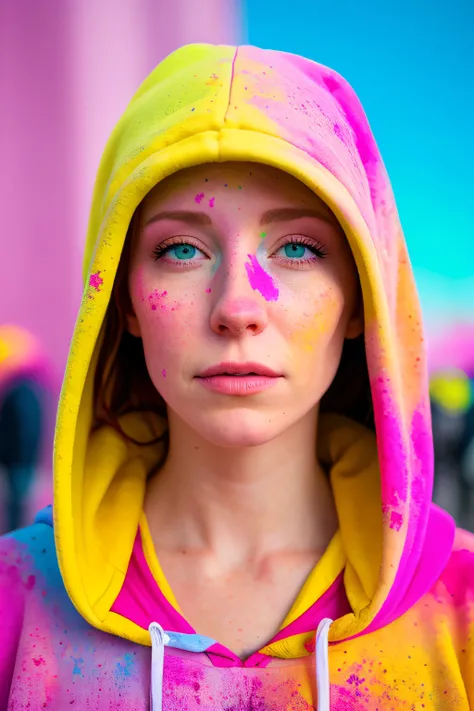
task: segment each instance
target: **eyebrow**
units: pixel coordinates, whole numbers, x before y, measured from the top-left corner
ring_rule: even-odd
[[[206,213],[193,211],[164,211],[153,216],[144,224],[147,226],[152,223],[158,222],[164,220],[168,220],[181,221],[200,226],[212,224],[212,220]]]
[[[332,224],[334,223],[335,219],[331,212],[323,209],[299,208],[287,207],[289,208],[278,208],[269,210],[263,214],[260,223],[261,226],[266,225],[272,222],[282,222],[294,220],[306,217],[321,219]],[[189,211],[163,211],[153,216],[145,223],[145,227],[150,224],[165,220],[171,220],[185,222],[199,226],[211,225],[212,221],[209,215],[203,212]]]
[[[335,218],[331,212],[321,207],[321,209],[299,208],[287,207],[289,208],[280,208],[269,210],[263,214],[260,224],[265,225],[274,222],[284,222],[306,217],[316,218],[334,224]]]

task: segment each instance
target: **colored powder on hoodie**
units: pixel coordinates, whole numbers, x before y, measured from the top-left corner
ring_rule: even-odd
[[[474,705],[474,539],[454,526],[452,518],[431,503],[433,459],[424,341],[418,298],[389,180],[361,105],[348,83],[332,70],[298,56],[250,47],[191,45],[174,52],[155,69],[138,90],[109,140],[96,181],[85,256],[85,292],[70,351],[57,420],[54,468],[54,508],[41,512],[32,526],[0,539],[0,708],[60,711],[69,708],[96,710],[279,711],[379,711],[388,709],[466,711]],[[199,635],[182,615],[154,551],[142,507],[148,471],[159,458],[158,445],[136,447],[108,425],[92,429],[93,385],[103,325],[126,233],[136,207],[153,186],[178,169],[214,161],[253,161],[281,168],[309,187],[331,208],[345,232],[359,272],[364,304],[365,348],[376,433],[342,414],[322,415],[318,431],[319,458],[329,472],[340,528],[304,585],[279,632],[252,656],[243,661],[215,640]],[[143,441],[150,428],[140,412],[127,416],[129,431]]]

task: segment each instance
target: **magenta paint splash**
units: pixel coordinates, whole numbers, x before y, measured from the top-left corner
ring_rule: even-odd
[[[194,199],[197,204],[200,204],[204,197],[206,196],[202,192],[197,194],[196,195]]]
[[[392,510],[390,514],[390,528],[395,530],[398,531],[401,529],[403,522],[403,517],[401,513]]]
[[[209,203],[209,207],[212,208],[214,207],[215,197],[211,197],[213,198],[210,198]]]
[[[166,370],[164,369],[162,369],[162,377],[165,378],[166,378]]]
[[[245,264],[250,284],[253,290],[259,291],[266,300],[267,301],[278,301],[279,290],[275,285],[270,275],[266,273],[259,263],[254,255],[248,255],[250,262]]]
[[[211,288],[207,288],[206,291],[206,293],[211,293]]]
[[[95,273],[90,275],[89,282],[89,286],[93,288],[97,291],[100,291],[100,287],[103,283],[103,279],[100,276],[101,271],[99,271]]]
[[[148,295],[148,299],[151,308],[154,312],[159,304],[162,309],[166,306],[159,302],[167,295],[167,291],[160,292],[159,290],[155,289],[152,293]]]

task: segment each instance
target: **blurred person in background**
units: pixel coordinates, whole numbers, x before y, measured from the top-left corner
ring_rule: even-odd
[[[463,499],[461,525],[474,532],[474,378],[470,377],[471,396],[470,405],[466,411],[461,450],[461,473],[462,479],[469,493],[467,500]]]
[[[155,69],[138,90],[109,140],[97,176],[84,263],[85,289],[65,376],[55,435],[54,508],[41,511],[34,524],[0,541],[0,708],[145,710],[300,709],[372,711],[389,708],[474,709],[474,539],[432,502],[433,451],[424,338],[416,289],[390,183],[362,106],[349,84],[333,70],[298,56],[250,47],[191,45],[174,52]]]
[[[28,331],[15,325],[1,325],[0,330],[0,461],[1,489],[5,494],[1,497],[0,516],[0,528],[4,532],[16,529],[25,524],[29,501],[35,482],[35,476],[40,470],[46,423],[46,414],[48,394],[48,365],[39,343]]]
[[[430,392],[435,463],[435,473],[433,497],[436,502],[452,514],[461,527],[474,531],[474,460],[473,456],[474,438],[474,391],[473,380],[469,373],[460,368],[447,367],[438,369],[432,373],[430,380]]]

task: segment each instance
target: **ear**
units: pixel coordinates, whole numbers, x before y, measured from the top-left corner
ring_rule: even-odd
[[[359,298],[354,311],[347,324],[345,338],[348,339],[354,339],[360,336],[364,331],[364,320],[363,305],[362,298]]]
[[[132,310],[126,314],[126,323],[128,332],[133,336],[138,337],[136,338],[141,338],[141,331],[138,319],[135,313],[132,308]]]
[[[118,312],[122,314],[122,320],[124,317],[126,330],[133,336],[136,337],[141,338],[141,331],[139,321],[136,315],[128,290],[124,291],[123,283],[122,288],[118,288],[115,292],[116,306]]]

